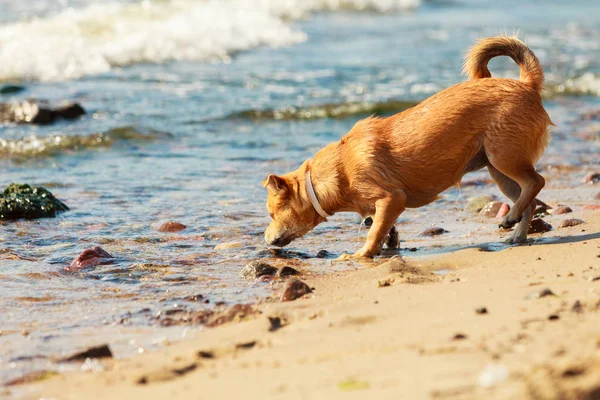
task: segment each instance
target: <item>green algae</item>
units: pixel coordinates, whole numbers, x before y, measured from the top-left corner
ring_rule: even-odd
[[[0,196],[0,220],[6,220],[48,218],[55,217],[58,212],[63,212],[69,210],[69,207],[59,200],[50,192],[42,187],[32,187],[26,184],[13,184],[7,187]]]

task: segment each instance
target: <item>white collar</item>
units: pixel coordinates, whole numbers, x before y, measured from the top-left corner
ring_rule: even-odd
[[[311,172],[308,168],[305,175],[306,189],[307,193],[310,200],[314,208],[321,217],[326,218],[331,215],[327,214],[320,204],[313,187],[311,179]]]

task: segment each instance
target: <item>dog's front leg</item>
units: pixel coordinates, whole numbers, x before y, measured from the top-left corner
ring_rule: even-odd
[[[359,252],[355,253],[353,257],[359,258],[362,257],[372,257],[378,254],[381,250],[384,241],[393,226],[394,222],[405,209],[406,195],[401,189],[393,193],[390,193],[375,202],[376,211],[373,219],[373,223],[368,234],[366,243]]]

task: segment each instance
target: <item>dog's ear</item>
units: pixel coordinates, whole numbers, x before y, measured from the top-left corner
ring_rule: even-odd
[[[263,187],[267,188],[268,190],[279,194],[284,194],[287,190],[287,185],[284,179],[273,174],[270,174],[262,183]]]

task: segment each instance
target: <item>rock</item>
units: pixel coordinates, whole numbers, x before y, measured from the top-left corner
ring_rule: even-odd
[[[501,208],[503,204],[502,202],[498,201],[493,201],[488,203],[483,207],[479,213],[479,215],[491,218],[496,217]]]
[[[14,94],[19,93],[26,90],[26,88],[22,86],[18,85],[12,85],[8,84],[1,87],[0,88],[0,94],[4,95],[7,94]]]
[[[241,276],[247,279],[255,279],[264,276],[273,276],[277,273],[278,269],[266,263],[259,261],[253,261],[249,263],[241,270],[240,275]]]
[[[0,123],[43,124],[49,124],[53,123],[58,119],[62,119],[71,120],[80,117],[86,113],[82,106],[76,103],[72,103],[56,108],[51,108],[48,104],[31,100],[15,103],[0,103]]]
[[[368,216],[370,217],[365,218],[362,222],[366,227],[371,227],[373,223],[373,221],[372,217]]]
[[[421,233],[422,236],[429,236],[431,237],[443,234],[448,232],[448,231],[440,227],[432,227],[434,228],[430,228]]]
[[[594,204],[591,204],[583,206],[583,210],[600,210],[600,205]]]
[[[222,243],[215,246],[214,249],[215,250],[219,251],[220,250],[234,249],[241,248],[243,247],[243,243],[239,242],[230,242],[226,243]]]
[[[156,227],[156,230],[160,232],[177,232],[182,230],[186,228],[187,226],[178,222],[172,221],[168,221],[162,223]]]
[[[552,230],[552,226],[541,218],[536,218],[531,221],[530,226],[528,232],[528,234],[539,233],[544,233],[549,231]]]
[[[309,286],[305,283],[297,279],[292,279],[287,281],[284,287],[284,290],[282,294],[280,299],[282,302],[287,301],[292,301],[305,295],[305,294],[312,293],[312,291]]]
[[[83,361],[89,358],[91,359],[108,358],[112,358],[113,355],[108,345],[105,344],[100,346],[92,347],[86,350],[75,354],[69,357],[65,358],[59,361],[64,362]]]
[[[321,250],[316,254],[316,258],[335,258],[335,254],[333,254],[329,252],[326,250]]]
[[[398,249],[400,246],[400,242],[399,233],[395,227],[394,225],[391,229],[385,242],[387,249]]]
[[[550,209],[553,208],[548,205],[548,204],[537,198],[535,199],[536,203],[536,206],[542,206],[546,208],[546,209]]]
[[[86,268],[95,266],[100,265],[110,264],[114,262],[114,257],[109,253],[104,250],[98,246],[90,249],[84,250],[78,257],[73,260],[69,267],[64,268],[67,270],[70,270]]]
[[[534,212],[534,217],[536,216],[540,216],[549,215],[549,207],[545,205],[537,205]]]
[[[452,340],[463,340],[467,339],[467,335],[462,333],[458,333],[453,336]]]
[[[580,313],[584,312],[582,303],[578,300],[577,299],[571,308],[571,311],[576,313]]]
[[[464,210],[470,213],[475,214],[480,212],[486,205],[494,200],[491,196],[482,195],[484,196],[479,196],[470,198]]]
[[[573,218],[571,219],[567,219],[561,222],[561,223],[559,226],[559,228],[571,227],[579,225],[584,223],[584,221],[580,219]]]
[[[487,308],[485,307],[482,307],[478,308],[474,311],[478,314],[487,314],[488,312]]]
[[[496,218],[501,219],[499,218],[503,218],[509,213],[510,209],[510,205],[507,203],[503,203],[498,212],[496,215]]]
[[[591,173],[586,176],[583,180],[584,183],[589,184],[595,184],[599,182],[600,182],[600,173],[596,173],[598,172],[594,173]]]
[[[290,276],[294,275],[298,275],[299,273],[297,270],[289,266],[284,266],[277,272],[277,276],[281,278],[282,277]]]
[[[26,184],[10,184],[0,196],[0,220],[13,220],[22,218],[29,219],[55,217],[58,212],[63,212],[69,210],[69,207],[59,200],[54,197],[54,195],[43,187],[32,187]]]
[[[566,206],[559,206],[559,207],[554,210],[553,210],[552,214],[555,215],[560,215],[570,213],[572,212],[572,209],[570,207]]]
[[[531,294],[530,294],[525,298],[530,299],[536,299],[544,297],[551,296],[556,297],[556,295],[551,289],[547,288],[544,288],[539,291]]]

